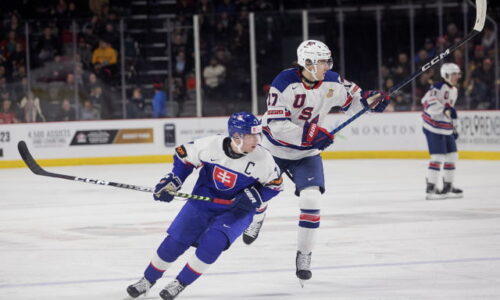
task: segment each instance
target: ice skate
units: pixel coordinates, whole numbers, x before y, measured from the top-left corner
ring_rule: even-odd
[[[446,194],[443,194],[442,191],[438,191],[436,185],[432,183],[427,182],[426,195],[426,200],[439,200],[444,199],[446,198]]]
[[[460,189],[453,187],[452,183],[448,182],[444,182],[443,184],[443,188],[442,193],[446,198],[462,198],[463,196],[463,191]]]
[[[131,298],[136,298],[142,295],[146,296],[150,289],[155,283],[155,282],[152,283],[143,277],[137,282],[127,287],[127,292]]]
[[[160,297],[164,300],[171,300],[175,299],[184,289],[186,287],[177,280],[174,280],[166,286],[165,287],[160,293]]]
[[[310,270],[312,252],[308,253],[309,254],[304,254],[299,251],[297,251],[296,262],[296,275],[299,279],[302,287],[304,286],[305,280],[309,280],[312,276],[312,272]]]
[[[262,220],[256,222],[252,222],[246,230],[244,231],[243,236],[243,240],[245,244],[249,245],[254,242],[257,238],[264,222],[265,214],[264,215],[262,219]]]

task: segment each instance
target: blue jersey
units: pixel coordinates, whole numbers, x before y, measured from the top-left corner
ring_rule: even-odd
[[[230,143],[230,138],[223,136],[210,136],[187,143],[176,148],[176,154],[174,158],[174,167],[173,172],[183,180],[196,168],[200,169],[199,176],[192,193],[198,195],[224,199],[232,199],[245,188],[252,186],[256,186],[264,202],[268,201],[282,190],[282,181],[280,175],[280,171],[269,151],[259,145],[251,152],[246,155],[239,158],[232,158],[224,151],[224,143]],[[215,208],[223,208],[227,206],[208,202],[192,200],[198,204]]]
[[[200,169],[199,176],[192,193],[198,195],[231,200],[244,189],[250,186],[255,186],[260,194],[265,206],[268,201],[282,190],[282,180],[279,169],[269,151],[259,145],[251,152],[244,156],[237,158],[232,158],[226,152],[231,140],[227,137],[221,136],[211,136],[187,143],[176,148],[176,154],[174,158],[174,167],[172,172],[183,181],[196,168]],[[249,225],[255,212],[254,211],[242,216],[232,212],[232,206],[191,199],[183,207],[166,232],[177,240],[189,244],[196,243],[208,227],[224,232],[231,244]]]

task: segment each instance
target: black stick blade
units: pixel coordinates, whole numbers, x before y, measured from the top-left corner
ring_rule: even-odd
[[[46,175],[48,172],[43,169],[35,160],[30,153],[28,148],[25,142],[23,141],[19,141],[18,146],[18,150],[23,160],[32,172],[38,175]]]

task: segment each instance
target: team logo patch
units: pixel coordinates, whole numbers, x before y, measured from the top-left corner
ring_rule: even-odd
[[[238,175],[234,173],[224,169],[217,166],[215,166],[213,172],[213,178],[215,185],[218,190],[224,191],[232,189],[235,185],[237,180]]]
[[[187,154],[185,147],[181,145],[182,146],[177,147],[175,150],[177,154],[180,158],[184,158],[188,155]]]
[[[332,97],[334,93],[334,89],[330,88],[326,94],[326,98],[330,98]]]

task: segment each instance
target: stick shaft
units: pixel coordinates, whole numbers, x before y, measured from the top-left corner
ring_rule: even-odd
[[[18,144],[18,150],[23,160],[31,171],[35,174],[38,175],[75,181],[86,183],[127,189],[144,192],[153,193],[154,191],[152,188],[148,187],[109,181],[84,177],[75,176],[57,173],[49,172],[44,169],[38,164],[29,151],[28,147],[24,141],[20,141]],[[231,200],[222,199],[177,192],[172,192],[173,195],[177,197],[192,199],[211,202],[219,204],[232,204]]]
[[[463,39],[436,56],[424,65],[417,71],[410,75],[394,86],[388,91],[389,95],[391,96],[399,90],[404,87],[411,82],[417,77],[426,71],[434,66],[458,48],[462,46],[466,43],[471,40],[482,31],[486,17],[487,4],[487,0],[476,0],[476,18],[475,25],[472,31]],[[342,123],[340,125],[330,132],[333,136],[335,134],[369,110],[369,108],[364,108]]]

